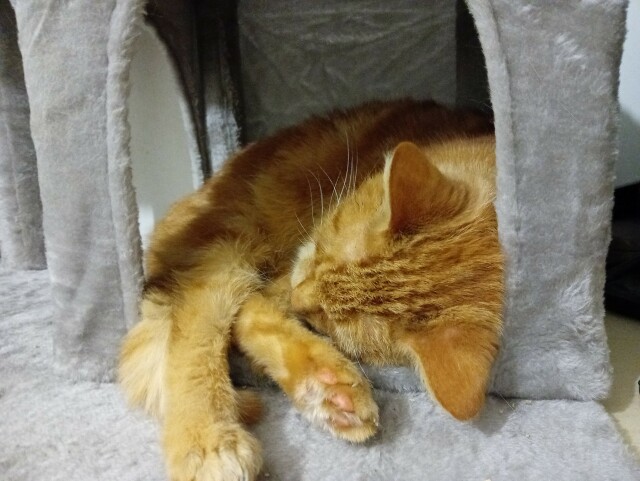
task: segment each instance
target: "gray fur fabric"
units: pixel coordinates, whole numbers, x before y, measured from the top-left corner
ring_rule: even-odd
[[[493,391],[507,395],[529,398],[601,399],[607,394],[610,376],[603,320],[604,261],[608,247],[617,113],[616,87],[621,44],[624,34],[625,2],[617,0],[594,2],[567,1],[551,5],[547,1],[469,0],[468,5],[474,18],[485,56],[497,134],[498,192],[497,207],[501,242],[507,257],[505,325],[501,355],[494,370]],[[265,2],[241,1],[239,13],[243,82],[248,100],[247,123],[249,135],[262,134],[274,127],[325,110],[331,105],[349,106],[366,99],[396,95],[434,96],[450,102],[456,97],[455,86],[468,79],[456,79],[454,65],[433,55],[455,56],[455,40],[447,35],[455,30],[455,9],[452,2],[418,3],[400,0],[390,12],[388,1],[360,0],[353,2],[324,2],[320,8],[310,0]],[[423,78],[424,88],[417,87],[415,77]]]
[[[598,399],[606,394],[610,379],[603,323],[602,295],[611,203],[616,117],[616,90],[626,2],[622,0],[591,2],[572,0],[550,6],[547,1],[468,0],[485,56],[497,134],[498,174],[498,211],[501,241],[507,257],[506,325],[503,350],[495,370],[493,390],[502,394],[533,398]],[[141,255],[134,193],[131,185],[126,100],[131,46],[144,9],[142,0],[107,0],[94,4],[14,0],[24,77],[31,110],[31,133],[36,151],[48,266],[57,308],[55,330],[57,364],[77,379],[111,380],[120,337],[136,321],[136,303],[141,281]],[[219,37],[209,46],[228,61],[213,68],[211,52],[204,56],[204,71],[225,79],[201,82],[217,92],[193,92],[198,83],[188,85],[185,104],[200,104],[201,125],[216,125],[208,135],[208,158],[234,147],[236,127],[232,97],[219,94],[241,77],[246,84],[248,99],[265,108],[256,121],[248,120],[254,124],[277,124],[284,112],[293,119],[325,105],[314,104],[322,85],[316,73],[326,69],[325,89],[337,88],[341,105],[386,93],[382,87],[356,94],[343,87],[357,83],[368,86],[380,58],[398,56],[373,83],[383,87],[404,66],[426,72],[433,68],[449,87],[457,84],[451,61],[420,63],[416,45],[405,59],[392,34],[372,37],[370,27],[386,17],[387,1],[330,2],[316,15],[295,15],[295,9],[274,12],[281,4],[247,1],[239,3],[239,44],[251,61],[241,65],[242,75],[231,76],[229,51]],[[455,31],[456,19],[449,2],[434,1],[433,19],[421,8],[419,14],[403,15],[409,4],[399,0],[395,9],[404,35],[434,47],[427,32],[435,26],[438,32]],[[328,46],[356,45],[360,34],[363,43],[375,41],[376,50],[358,55],[363,67],[353,70],[359,59],[340,62]],[[183,21],[171,26],[173,41],[192,38],[182,30],[193,24]],[[291,89],[277,78],[297,78],[303,87],[291,103]],[[17,192],[3,188],[3,206],[17,205]],[[17,214],[17,225],[38,209],[35,203]],[[28,145],[14,157],[29,165]],[[202,150],[201,133],[195,133],[193,151]],[[448,39],[441,44],[442,55],[453,55]],[[14,45],[2,35],[3,48],[16,50]],[[323,35],[328,42],[312,50],[305,42],[317,45]],[[278,52],[292,52],[290,65],[286,55],[274,56]],[[265,29],[272,19],[280,30]],[[424,23],[423,38],[413,32]],[[176,62],[185,71],[193,64]],[[218,19],[220,11],[204,13]],[[415,86],[401,92],[416,94]],[[5,208],[2,219],[12,218]],[[425,80],[425,95],[432,93]]]
[[[498,197],[496,203],[501,244],[507,256],[505,326],[502,351],[495,372],[493,390],[518,397],[592,399],[606,396],[610,381],[608,355],[603,324],[603,300],[605,259],[609,242],[616,143],[618,71],[624,34],[625,2],[620,0],[589,2],[570,1],[554,3],[553,9],[545,1],[517,2],[510,0],[468,1],[476,23],[486,59],[496,128]]]
[[[29,105],[25,87],[21,56],[17,44],[17,32],[15,16],[11,14],[8,0],[0,0],[0,256],[0,265],[13,269],[38,269],[46,266],[42,225],[42,208],[40,197],[35,154],[29,126]]]
[[[610,379],[602,306],[605,255],[608,243],[617,112],[616,93],[627,0],[468,0],[485,59],[496,129],[498,166],[498,213],[501,243],[507,256],[505,326],[501,356],[494,371],[492,391],[507,397],[565,399],[552,401],[491,401],[481,419],[471,424],[456,424],[432,405],[408,370],[368,371],[377,384],[383,428],[377,440],[364,447],[347,446],[307,427],[276,391],[261,387],[268,408],[266,419],[255,430],[266,443],[266,469],[272,479],[567,479],[639,479],[638,468],[627,454],[601,407],[593,402],[571,402],[605,397]],[[92,383],[112,379],[120,338],[136,320],[142,269],[135,197],[131,183],[127,117],[128,72],[134,38],[143,15],[144,0],[102,0],[98,2],[45,2],[38,0],[0,0],[0,124],[7,127],[0,142],[0,239],[3,267],[43,267],[40,228],[44,235],[50,294],[45,272],[2,274],[0,286],[0,474],[3,479],[162,479],[154,425],[124,408],[114,385]],[[198,18],[171,23],[172,55],[194,53],[180,42],[210,42],[196,59],[175,58],[174,64],[183,71],[184,103],[188,108],[196,179],[220,160],[238,141],[237,94],[246,86],[247,120],[256,130],[301,117],[324,105],[314,103],[321,92],[352,84],[377,85],[370,90],[337,92],[330,102],[346,105],[374,96],[390,96],[387,82],[412,73],[407,90],[390,90],[424,97],[438,92],[452,100],[474,90],[464,68],[448,58],[420,63],[434,49],[432,26],[440,32],[454,32],[462,4],[454,11],[449,0],[433,0],[433,17],[407,9],[414,1],[327,2],[318,15],[296,15],[296,22],[278,20],[279,31],[267,28],[282,2],[240,1],[237,25],[229,25],[229,2],[220,0],[208,10],[185,8]],[[415,48],[402,51],[393,35],[372,36],[371,26],[398,19]],[[360,41],[377,47],[344,63],[328,46],[357,45]],[[450,37],[444,36],[441,54],[471,59]],[[224,35],[184,30],[209,28],[207,18],[229,29]],[[415,78],[425,78],[432,68],[435,80],[420,90]],[[236,34],[249,63],[230,48]],[[170,12],[171,0],[155,0],[160,12]],[[295,97],[286,79],[297,79]],[[387,65],[373,83],[372,71]],[[307,41],[323,47],[309,50]],[[307,0],[292,2],[302,9]]]
[[[130,161],[128,150],[129,130],[126,120],[129,64],[133,37],[143,12],[142,3],[123,0],[106,0],[98,2],[43,2],[39,0],[13,0],[24,70],[24,78],[31,111],[31,132],[36,154],[47,261],[56,308],[54,336],[56,347],[56,364],[72,378],[102,380],[112,379],[116,355],[121,337],[137,318],[137,299],[141,281],[140,246],[135,198],[131,182]],[[4,4],[2,15],[13,15],[13,11]]]
[[[267,407],[265,419],[251,430],[263,441],[265,462],[262,481],[354,481],[359,480],[450,481],[535,481],[548,480],[577,481],[640,481],[640,467],[628,451],[603,408],[595,402],[505,400],[492,397],[479,419],[470,423],[457,422],[435,406],[424,393],[376,390],[375,396],[381,410],[381,431],[375,439],[363,446],[349,445],[311,427],[290,405],[282,393],[271,389],[262,389],[261,396]],[[56,374],[52,367],[54,311],[47,272],[0,273],[0,478],[4,481],[64,481],[83,480],[158,481],[166,479],[155,424],[140,413],[128,410],[116,385],[72,381]]]
[[[267,2],[256,0],[239,1],[238,18],[243,93],[245,97],[245,129],[247,137],[252,140],[273,133],[276,129],[299,122],[312,113],[321,113],[337,107],[344,108],[372,99],[394,99],[400,97],[430,98],[443,103],[454,104],[456,95],[456,3],[452,1],[416,2],[412,0],[395,0],[392,8],[388,2],[377,0],[326,0],[320,3],[310,0],[274,0]]]

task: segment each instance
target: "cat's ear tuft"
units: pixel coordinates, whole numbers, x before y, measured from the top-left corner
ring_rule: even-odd
[[[427,388],[438,403],[458,420],[467,420],[475,417],[483,407],[492,365],[497,354],[499,334],[495,330],[464,323],[450,325],[444,323],[430,328],[426,331],[413,333],[406,339],[406,344],[413,357]]]
[[[460,209],[466,199],[464,186],[448,178],[431,162],[420,148],[411,142],[401,142],[387,161],[385,168],[386,197],[390,215],[389,228],[394,234],[414,231],[430,222],[455,215]]]

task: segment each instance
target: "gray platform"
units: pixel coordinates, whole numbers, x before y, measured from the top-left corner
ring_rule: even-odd
[[[270,388],[262,388],[262,397],[267,407],[264,420],[253,429],[263,442],[265,460],[263,481],[335,480],[339,481],[374,480],[500,481],[525,480],[625,481],[640,480],[640,467],[629,452],[604,409],[597,402],[505,400],[491,397],[481,417],[472,423],[459,423],[434,406],[425,393],[399,393],[377,390],[375,395],[381,409],[381,429],[379,435],[365,446],[350,445],[312,427],[292,408],[282,393]],[[117,385],[88,382],[72,383],[54,372],[52,350],[52,306],[47,272],[0,273],[0,478],[4,481],[104,480],[133,481],[166,480],[156,424],[140,413],[127,410]]]

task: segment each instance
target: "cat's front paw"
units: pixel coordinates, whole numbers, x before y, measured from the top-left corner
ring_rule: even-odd
[[[362,442],[373,436],[376,432],[378,427],[378,407],[373,399],[369,383],[353,366],[325,366],[316,370],[299,383],[294,393],[293,400],[297,407],[312,423],[332,432],[335,436],[353,442]]]
[[[256,439],[239,425],[234,423],[218,423],[207,426],[199,426],[191,429],[187,428],[181,428],[175,432],[167,432],[165,436],[165,448],[170,479],[174,481],[251,481],[255,480],[259,472],[262,462],[260,445]]]

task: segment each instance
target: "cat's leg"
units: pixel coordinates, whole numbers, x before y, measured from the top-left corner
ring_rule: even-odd
[[[169,473],[173,480],[224,481],[253,480],[257,475],[261,465],[260,447],[257,441],[241,424],[237,398],[229,376],[229,369],[227,356],[230,339],[230,322],[233,317],[228,306],[220,305],[219,293],[220,285],[215,289],[193,289],[184,294],[183,301],[174,314],[174,327],[170,338],[166,378],[167,396],[163,440]]]
[[[217,252],[215,257],[220,258],[220,265],[210,265],[202,271],[212,274],[200,275],[192,273],[180,279],[179,287],[167,292],[160,290],[147,293],[141,305],[142,320],[128,335],[122,350],[120,376],[124,388],[134,402],[145,405],[159,416],[163,424],[163,442],[170,479],[177,481],[249,481],[255,479],[261,466],[260,445],[242,424],[243,418],[238,405],[238,396],[230,381],[227,354],[233,321],[242,302],[256,285],[257,276],[239,262],[233,262],[232,253]]]
[[[331,432],[336,436],[354,442],[362,442],[375,434],[378,424],[378,409],[373,399],[369,382],[357,368],[327,340],[307,330],[297,320],[285,315],[276,302],[262,294],[256,293],[249,297],[243,306],[234,325],[234,337],[240,349],[281,386],[297,408],[314,424]]]

